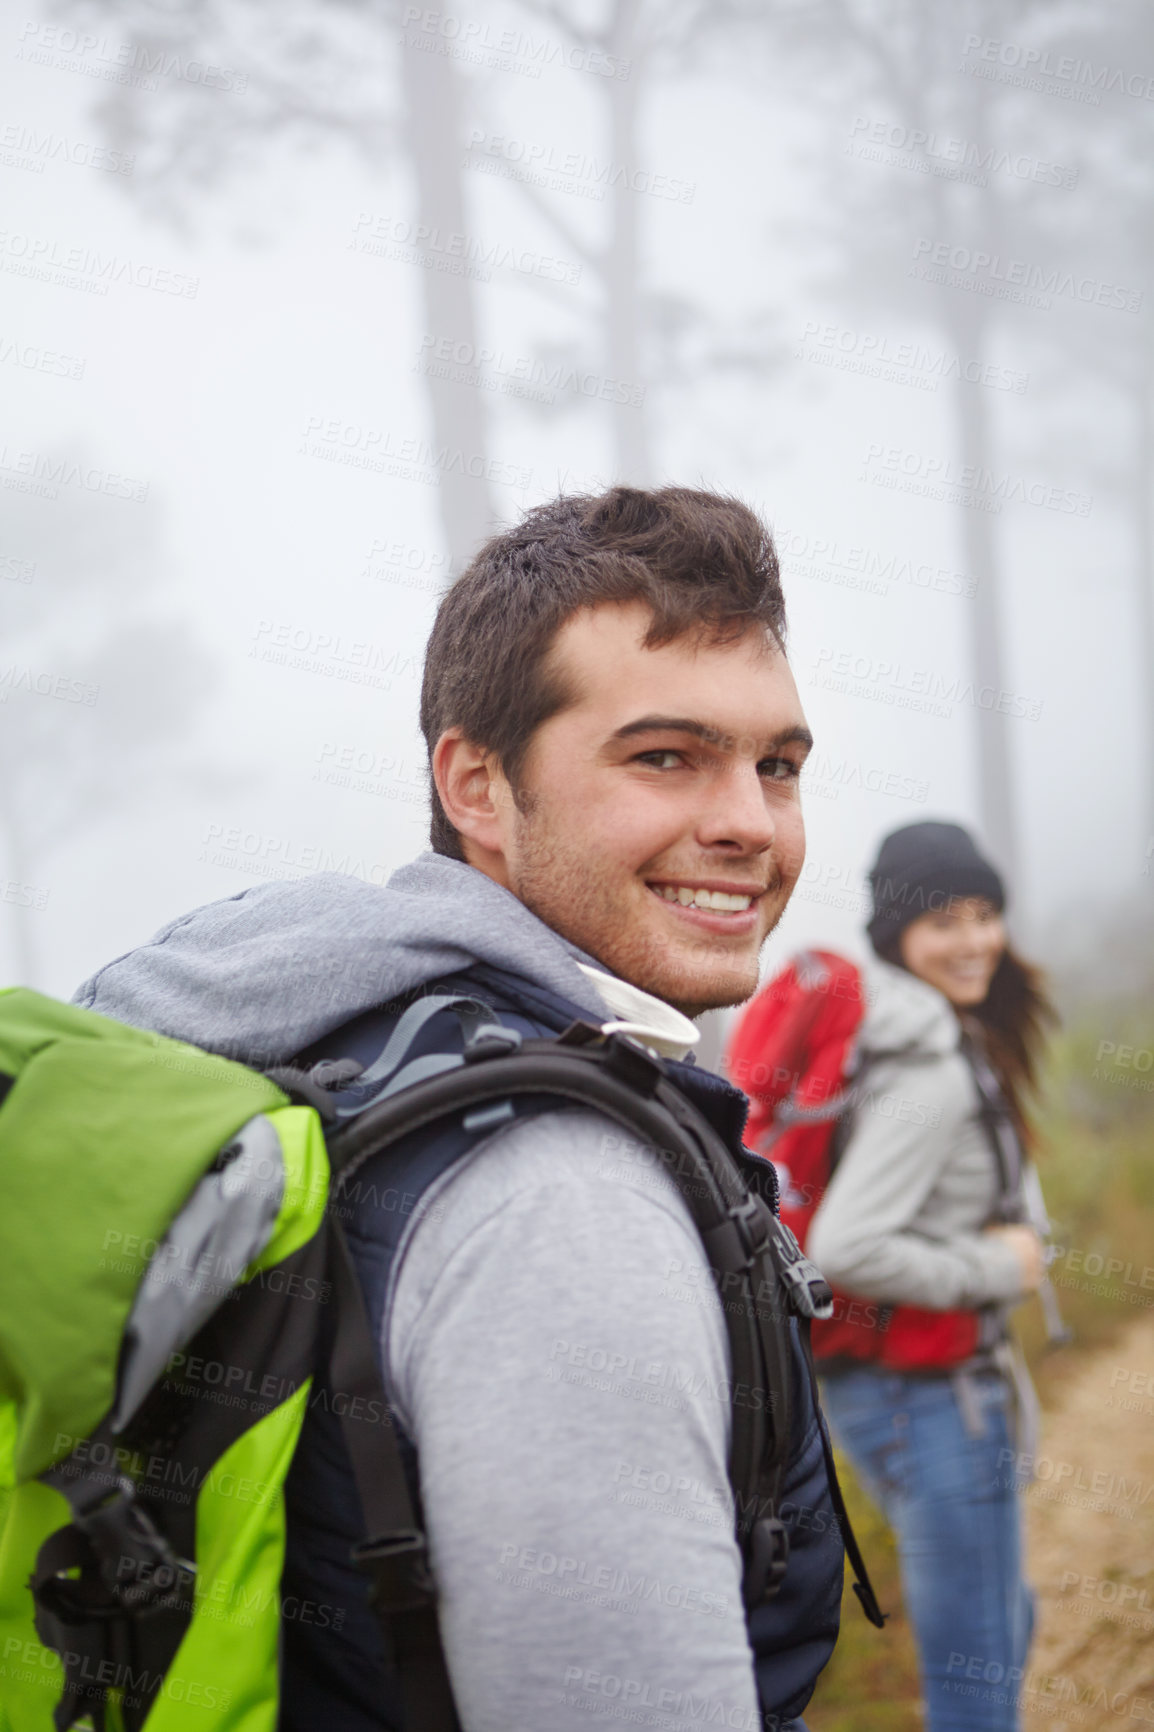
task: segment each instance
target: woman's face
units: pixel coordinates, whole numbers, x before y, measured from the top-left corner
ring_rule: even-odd
[[[900,955],[908,970],[939,990],[954,1006],[980,1005],[986,998],[992,978],[1006,946],[1005,925],[999,912],[987,898],[973,896],[951,899],[943,910],[927,913],[908,925],[901,934]]]

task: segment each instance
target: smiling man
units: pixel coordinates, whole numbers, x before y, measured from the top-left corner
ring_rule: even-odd
[[[811,742],[785,655],[769,624],[752,619],[735,642],[712,639],[706,622],[668,642],[656,641],[653,607],[638,600],[584,606],[561,625],[537,676],[560,707],[536,727],[518,762],[516,792],[496,753],[478,746],[459,723],[444,730],[434,745],[432,763],[441,803],[460,836],[463,858],[501,884],[557,932],[568,935],[615,973],[691,1014],[744,1000],[757,988],[759,947],[782,914],[805,857],[798,778]]]
[[[698,1036],[690,1017],[747,998],[757,986],[759,948],[783,912],[805,856],[798,778],[811,741],[784,651],[784,606],[771,537],[739,502],[688,489],[613,489],[598,498],[560,498],[488,543],[441,602],[427,654],[420,718],[431,756],[432,849],[379,889],[333,875],[255,889],[187,917],[97,975],[78,996],[92,1008],[255,1064],[377,1054],[405,1004],[434,990],[469,991],[524,1033],[558,1033],[577,1017],[640,1034],[733,1147],[744,1119],[744,1096],[685,1060]],[[727,1476],[732,1394],[725,1323],[701,1243],[680,1193],[659,1164],[595,1111],[566,1108],[498,1124],[466,1144],[435,1132],[410,1138],[404,1209],[370,1185],[347,1226],[397,1422],[414,1444],[452,1690],[464,1732],[571,1732],[599,1714],[654,1726],[794,1727],[836,1638],[843,1559],[808,1382],[794,1364],[792,1444],[784,1491],[792,1554],[780,1595],[746,1616]],[[401,1728],[393,1683],[346,1551],[357,1534],[348,1473],[323,1419],[311,1417],[290,1481],[287,1591],[342,1610],[325,1623],[285,1625],[285,1728]]]

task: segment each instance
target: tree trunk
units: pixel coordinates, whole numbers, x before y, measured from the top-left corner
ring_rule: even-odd
[[[402,55],[402,83],[406,140],[416,183],[416,222],[444,235],[466,232],[461,178],[462,144],[460,82],[449,57],[409,47]],[[493,504],[483,469],[487,450],[485,409],[477,387],[425,376],[433,448],[448,452],[440,488],[440,513],[446,547],[454,572],[460,570],[495,527]],[[431,268],[421,271],[425,330],[435,338],[450,338],[477,350],[477,333],[473,289],[469,277]]]
[[[998,547],[993,515],[975,506],[960,506],[963,569],[978,586],[970,605],[971,667],[979,823],[982,839],[1012,886],[1018,883],[1018,829],[1008,717],[998,709],[998,695],[1007,689],[1008,672],[1004,644]],[[995,459],[991,408],[987,391],[958,377],[953,392],[957,458],[962,469],[971,468],[976,476],[992,470]],[[1000,213],[996,192],[986,193],[979,213],[969,190],[942,182],[936,196],[939,226],[933,233],[956,235],[973,246],[1001,250]],[[990,310],[979,296],[961,289],[942,290],[942,329],[962,363],[985,359]],[[986,150],[988,92],[973,79],[963,80],[956,117],[961,135],[974,139],[979,152]]]
[[[997,695],[1007,689],[1002,643],[997,556],[992,515],[974,507],[962,506],[963,570],[975,580],[978,588],[971,602],[971,662],[974,687],[979,820],[981,831],[998,864],[1013,884],[1017,876],[1017,830],[1007,716],[997,708]],[[959,380],[954,391],[960,465],[988,471],[991,467],[989,412],[980,390]]]
[[[642,384],[639,198],[620,173],[611,189],[611,233],[604,263],[607,374],[609,378],[632,388]],[[637,137],[640,73],[638,32],[639,0],[617,0],[610,29],[609,52],[616,58],[631,61],[629,78],[608,80],[610,161],[614,170],[632,171],[638,166]],[[638,487],[651,484],[652,464],[644,402],[617,404],[612,408],[615,479]]]
[[[1137,586],[1138,668],[1141,692],[1143,745],[1146,757],[1145,791],[1142,810],[1144,863],[1147,875],[1154,876],[1154,502],[1150,499],[1154,482],[1154,335],[1147,324],[1143,336],[1139,383],[1135,502],[1137,513]]]

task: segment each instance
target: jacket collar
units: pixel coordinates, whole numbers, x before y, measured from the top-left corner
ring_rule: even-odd
[[[692,1052],[681,1058],[663,1055],[666,1072],[698,1107],[734,1152],[742,1151],[742,1136],[749,1109],[748,1097],[725,1079],[696,1064]],[[472,981],[532,1018],[553,1033],[560,1033],[574,1020],[589,1021],[588,1010],[546,988],[501,968],[477,964],[452,983],[456,985]]]

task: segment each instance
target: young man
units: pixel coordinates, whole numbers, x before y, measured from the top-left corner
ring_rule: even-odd
[[[476,993],[522,1029],[558,1033],[576,1016],[630,1028],[665,1055],[732,1144],[740,1135],[745,1099],[712,1075],[677,1065],[697,1038],[690,1016],[744,1000],[756,989],[760,946],[783,912],[804,860],[798,777],[811,742],[783,646],[784,608],[772,540],[746,507],[706,492],[614,488],[599,498],[560,498],[488,543],[442,601],[428,648],[420,717],[431,757],[433,849],[378,889],[334,875],[255,889],[192,914],[96,975],[78,997],[95,1010],[264,1066],[302,1054],[375,1055],[404,998],[437,985]],[[791,1558],[779,1597],[745,1617],[726,1475],[731,1399],[725,1323],[698,1235],[676,1186],[597,1113],[569,1108],[506,1124],[462,1151],[423,1143],[412,1152],[408,1208],[400,1179],[359,1205],[347,1229],[378,1340],[389,1399],[415,1450],[453,1693],[465,1732],[570,1732],[600,1714],[658,1728],[793,1726],[836,1639],[843,1558],[808,1387],[794,1365],[794,1432],[782,1514],[791,1530]],[[301,1595],[350,1608],[340,1630],[286,1624],[286,1726],[362,1729],[398,1726],[383,1657],[344,1560],[357,1526],[350,1481],[330,1432],[310,1420],[289,1488],[290,1578]]]

